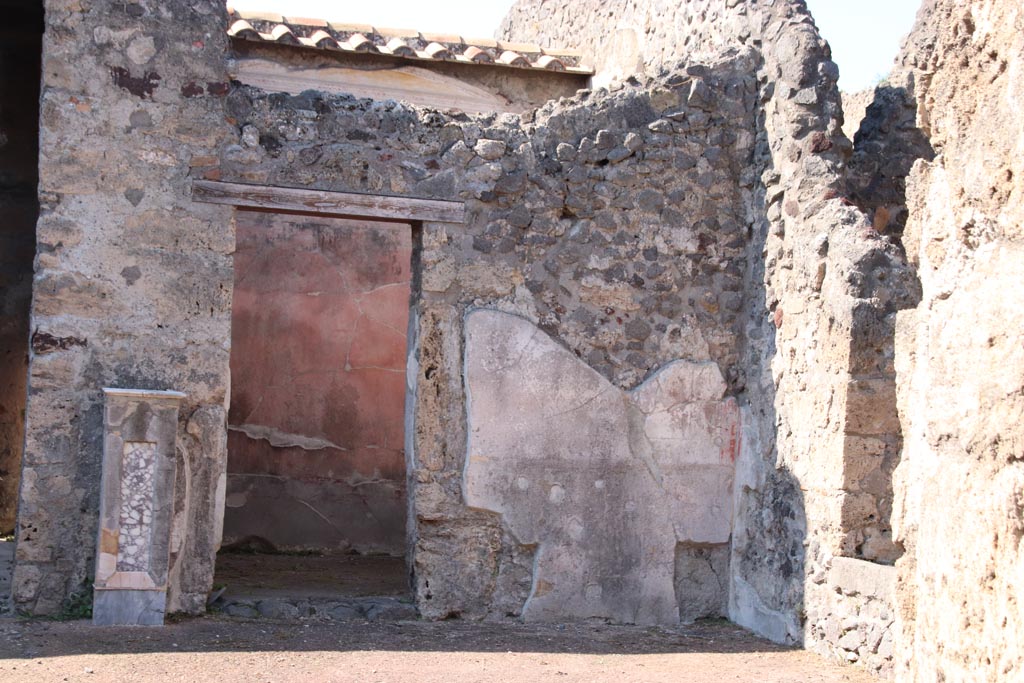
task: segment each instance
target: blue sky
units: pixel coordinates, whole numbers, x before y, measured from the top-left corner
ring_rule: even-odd
[[[889,71],[902,37],[910,30],[920,0],[807,0],[819,28],[832,47],[834,60],[840,65],[840,88],[853,91],[872,86]],[[511,5],[513,0],[379,0],[375,2],[351,3],[335,0],[234,0],[230,3],[239,8],[278,12],[286,15],[313,17],[439,32],[455,32],[467,37],[490,37]]]

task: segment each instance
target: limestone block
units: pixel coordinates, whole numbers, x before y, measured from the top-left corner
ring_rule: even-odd
[[[106,401],[104,416],[104,451],[101,484],[100,522],[97,543],[93,623],[99,625],[161,625],[164,617],[168,579],[169,546],[175,469],[175,456],[179,403],[186,395],[179,392],[106,388],[104,392]]]
[[[842,557],[837,557],[832,560],[829,582],[840,589],[844,594],[857,594],[870,598],[875,598],[883,601],[888,604],[892,604],[895,599],[896,581],[896,571],[895,567],[873,563],[854,558]]]
[[[598,618],[624,623],[675,624],[680,613],[675,584],[676,546],[680,543],[720,544],[729,542],[734,461],[739,443],[739,414],[734,400],[724,397],[726,385],[716,364],[673,361],[632,392],[623,392],[525,319],[496,311],[476,310],[466,318],[466,369],[469,433],[463,490],[468,506],[498,512],[519,543],[538,545],[531,593],[522,611],[525,619],[535,621]],[[691,575],[715,577],[710,571]]]
[[[158,590],[127,590],[111,589],[94,592],[93,623],[97,625],[162,625],[166,608],[166,591]]]

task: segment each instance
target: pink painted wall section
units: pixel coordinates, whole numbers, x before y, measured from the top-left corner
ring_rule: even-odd
[[[281,548],[312,548],[402,554],[404,545],[405,515],[404,413],[406,340],[410,292],[411,234],[410,226],[238,211],[231,363],[232,385],[229,430],[228,494],[225,521],[225,544],[256,535]]]

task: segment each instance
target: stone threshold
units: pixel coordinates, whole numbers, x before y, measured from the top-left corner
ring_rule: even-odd
[[[234,598],[223,596],[212,603],[209,610],[234,617],[284,619],[318,618],[339,621],[365,620],[372,621],[390,621],[413,620],[418,618],[418,612],[411,598],[402,598],[387,596],[371,596],[336,599],[329,598],[279,597],[260,598],[256,597],[242,597]]]

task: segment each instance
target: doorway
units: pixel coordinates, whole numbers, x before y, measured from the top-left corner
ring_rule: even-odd
[[[224,590],[222,599],[244,614],[265,602],[286,600],[312,611],[335,600],[407,595],[405,548],[407,511],[404,430],[407,340],[411,294],[412,230],[411,225],[239,209],[236,214],[235,285],[233,303],[231,366],[232,385],[228,432],[228,469],[223,546],[217,560],[216,588]]]
[[[0,614],[6,609],[10,594],[17,506],[24,439],[33,267],[39,206],[37,197],[39,145],[39,110],[42,39],[44,27],[43,3],[3,0],[0,5],[4,17],[0,42],[0,211],[4,217],[0,224]]]

